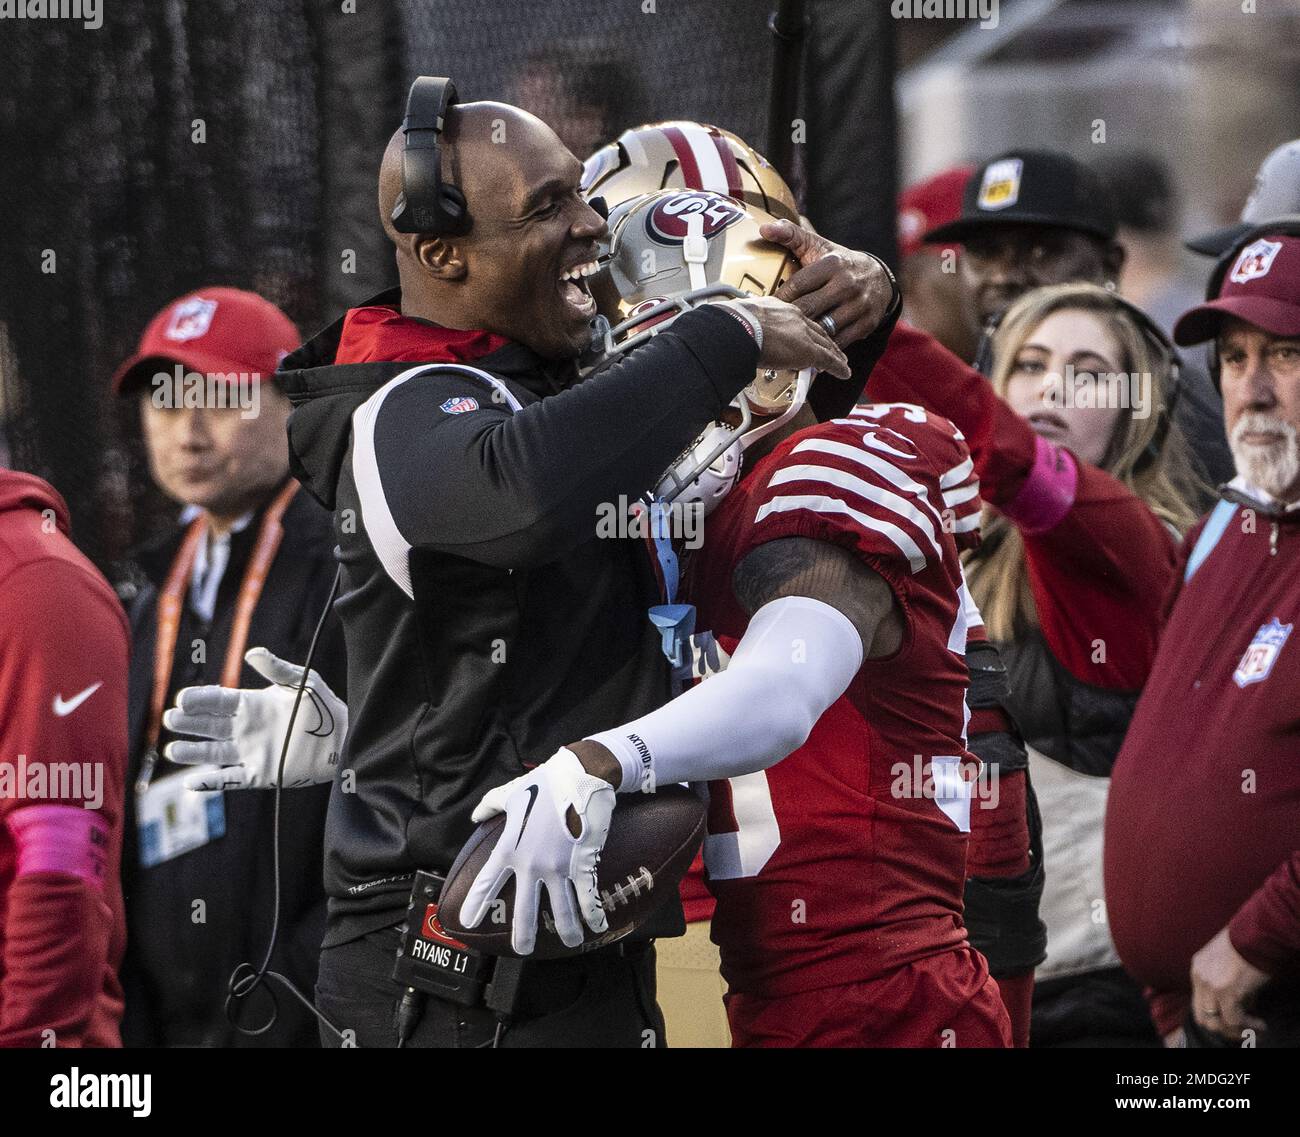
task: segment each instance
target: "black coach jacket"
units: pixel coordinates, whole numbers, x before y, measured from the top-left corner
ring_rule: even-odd
[[[759,350],[742,322],[727,312],[709,307],[682,315],[672,327],[579,385],[573,363],[549,363],[518,344],[508,344],[473,364],[336,363],[342,320],[287,358],[278,379],[295,405],[289,428],[294,473],[333,514],[344,576],[337,606],[347,643],[350,728],[326,823],[326,878],[330,915],[327,947],[400,920],[416,869],[445,872],[472,831],[471,812],[483,793],[547,759],[559,746],[649,712],[670,697],[668,668],[646,609],[661,601],[651,552],[641,537],[597,538],[599,507],[641,495],[753,377]],[[371,303],[399,305],[398,294],[390,291]],[[674,896],[672,926],[681,929],[680,908]]]
[[[291,997],[280,991],[277,1024],[262,1036],[241,1035],[227,1020],[224,1008],[229,974],[241,961],[260,965],[271,932],[275,885],[272,857],[274,792],[265,790],[227,791],[223,796],[226,833],[217,840],[150,868],[141,867],[133,786],[140,771],[153,678],[158,593],[179,547],[183,530],[179,528],[135,558],[151,582],[132,604],[129,712],[131,751],[123,858],[123,881],[128,921],[128,945],[122,971],[126,1000],[122,1035],[127,1046],[319,1046],[317,1023]],[[247,647],[264,646],[285,660],[303,662],[336,569],[328,513],[301,490],[283,513],[283,536],[250,622]],[[283,792],[281,806],[281,913],[278,950],[272,965],[309,996],[314,987],[327,906],[321,877],[328,787],[319,786]],[[185,603],[166,705],[171,706],[180,687],[219,683],[240,587],[264,512],[259,508],[247,528],[231,536],[231,558],[221,580],[212,623],[207,624]],[[334,620],[324,627],[313,665],[341,697],[347,697],[343,639]],[[262,993],[253,996],[245,1026],[261,1026],[271,1011]],[[266,680],[245,664],[239,682],[242,687],[265,688]],[[162,761],[154,777],[179,776],[180,769]],[[197,639],[206,646],[201,656],[193,649]],[[172,736],[163,729],[160,750]]]

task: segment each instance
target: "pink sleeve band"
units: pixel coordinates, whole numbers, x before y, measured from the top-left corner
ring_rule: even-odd
[[[40,806],[29,806],[13,811],[6,820],[17,847],[17,876],[43,872],[61,873],[78,877],[103,888],[109,848],[109,825],[99,813],[76,806],[52,804]]]
[[[1036,437],[1036,455],[1027,479],[1017,494],[1000,509],[1025,535],[1036,535],[1049,531],[1061,522],[1074,503],[1077,490],[1078,472],[1075,460],[1069,452],[1040,437]]]

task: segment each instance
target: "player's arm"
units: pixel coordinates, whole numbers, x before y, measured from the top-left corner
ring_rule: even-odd
[[[412,547],[438,550],[504,569],[548,563],[591,535],[601,508],[621,495],[635,500],[754,377],[756,367],[815,366],[846,378],[848,363],[826,334],[792,306],[768,297],[705,306],[682,315],[670,328],[577,385],[512,412],[501,390],[466,375],[420,377],[376,394],[354,417],[353,463],[364,516],[383,541],[398,536]]]
[[[802,745],[825,710],[844,693],[865,658],[891,653],[901,643],[903,624],[890,585],[851,551],[829,542],[801,537],[784,537],[762,544],[748,553],[735,569],[732,588],[752,618],[725,671],[696,686],[663,707],[639,719],[571,746],[589,768],[605,775],[622,793],[651,788],[657,784],[730,778],[769,767]]]
[[[0,625],[6,632],[0,653],[0,755],[24,755],[29,772],[42,765],[76,764],[83,776],[63,788],[76,794],[59,796],[51,774],[48,796],[0,795],[0,821],[15,857],[14,874],[0,903],[4,916],[0,952],[0,1046],[80,1046],[93,1019],[115,928],[106,892],[116,864],[112,850],[120,838],[127,745],[126,681],[128,648],[125,620],[105,581],[92,581],[85,569],[57,561],[37,561],[7,575],[0,590]]]
[[[894,597],[884,581],[851,553],[830,543],[797,537],[774,540],[755,549],[738,566],[733,586],[752,618],[725,671],[636,721],[565,747],[537,769],[487,793],[472,815],[475,822],[505,812],[506,828],[463,902],[460,919],[471,928],[483,919],[492,900],[512,875],[517,879],[512,945],[523,955],[533,950],[540,888],[548,891],[561,940],[573,947],[583,939],[578,913],[594,932],[604,931],[606,920],[595,884],[595,866],[609,828],[616,793],[652,789],[654,785],[727,778],[769,767],[802,745],[824,711],[845,691],[872,645],[899,637],[890,619]]]

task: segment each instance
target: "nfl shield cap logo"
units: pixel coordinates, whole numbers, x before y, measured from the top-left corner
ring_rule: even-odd
[[[173,311],[169,322],[164,334],[167,339],[175,341],[185,341],[198,338],[206,334],[210,327],[218,305],[216,300],[196,296],[177,305]]]
[[[1229,278],[1234,282],[1243,284],[1251,280],[1267,275],[1282,247],[1282,242],[1261,239],[1245,247],[1238,256]]]

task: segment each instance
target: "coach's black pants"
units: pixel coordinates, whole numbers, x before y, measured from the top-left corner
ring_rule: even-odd
[[[650,943],[605,949],[573,960],[529,963],[522,987],[518,1014],[501,1036],[501,1047],[652,1047],[665,1045],[663,1019],[655,1000],[655,955]],[[348,1044],[366,1048],[396,1046],[395,1012],[403,990],[391,977],[400,931],[391,927],[322,951],[315,1001],[321,1013],[348,1036]],[[465,1008],[429,995],[420,1022],[405,1045],[420,1048],[470,1048],[491,1044],[499,1023],[487,1008]],[[322,1045],[338,1048],[341,1041],[322,1027]]]

